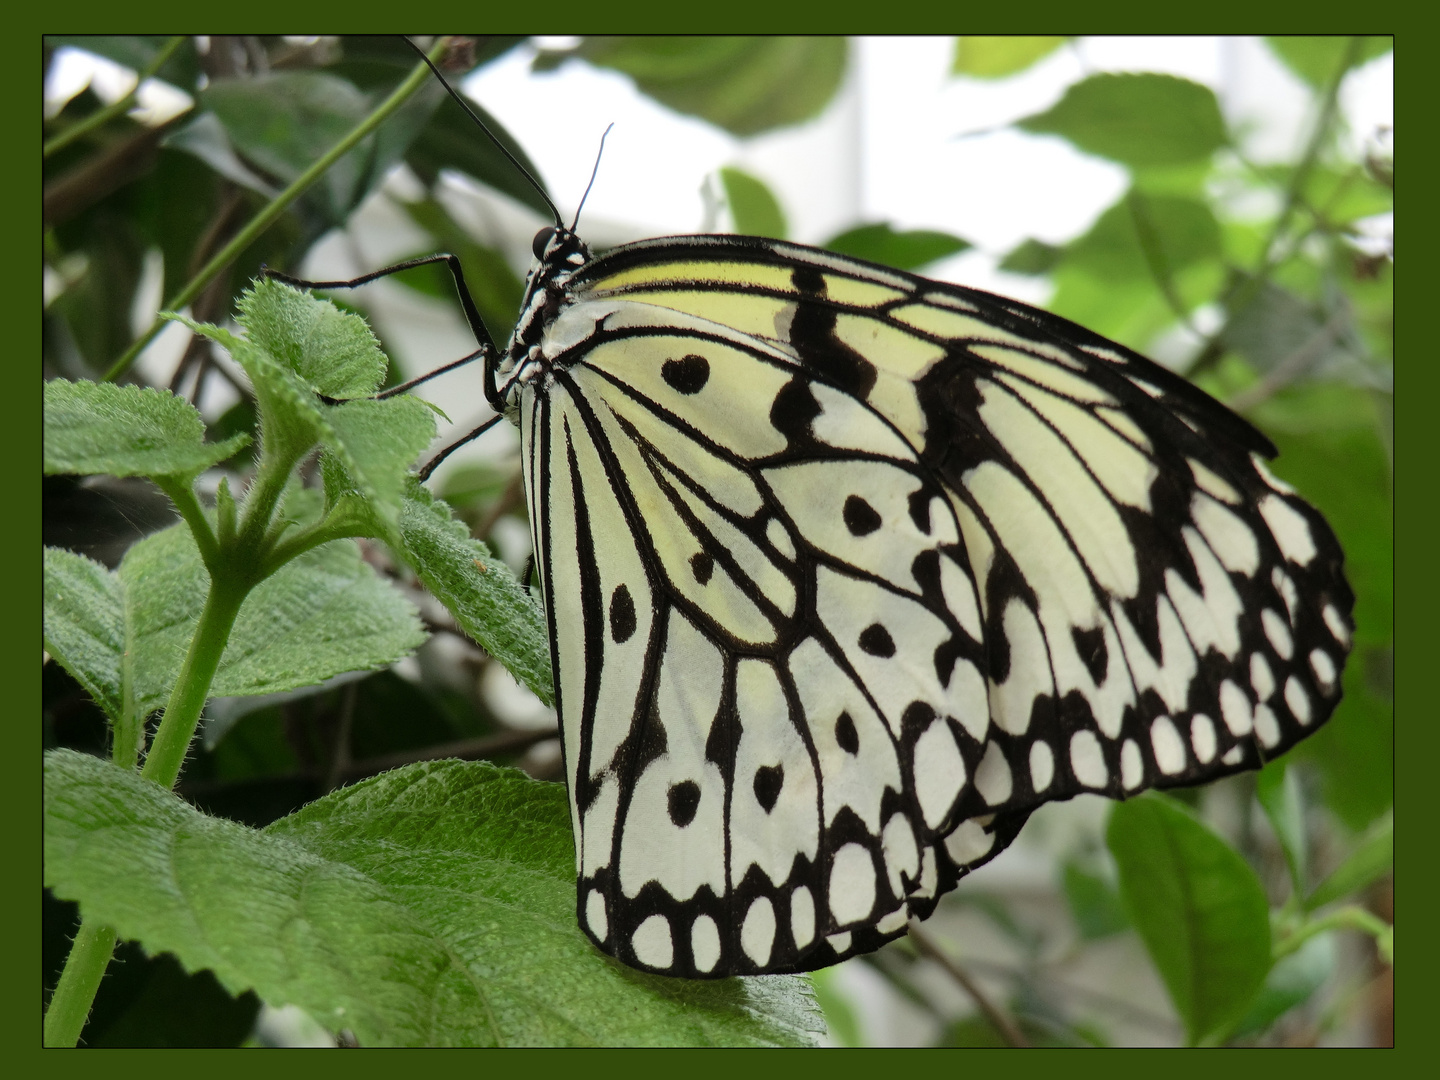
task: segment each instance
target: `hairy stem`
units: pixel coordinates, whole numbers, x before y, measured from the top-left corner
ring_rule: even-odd
[[[83,920],[43,1020],[43,1044],[47,1047],[74,1047],[78,1042],[96,993],[114,950],[117,936],[113,929]]]

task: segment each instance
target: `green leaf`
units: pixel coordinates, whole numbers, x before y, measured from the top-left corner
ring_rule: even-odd
[[[722,167],[719,172],[737,233],[781,239],[786,237],[787,225],[784,213],[777,199],[764,182],[754,176],[734,167]]]
[[[847,41],[840,36],[688,37],[594,37],[586,37],[574,52],[539,55],[535,70],[550,69],[571,56],[630,75],[643,93],[681,113],[705,119],[736,135],[746,136],[811,119],[822,111],[841,86],[847,60]]]
[[[1006,77],[1024,70],[1065,43],[1068,38],[1061,36],[993,36],[965,35],[957,38],[951,72],[955,74],[990,79]]]
[[[1134,166],[1166,165],[1206,158],[1227,142],[1226,128],[1213,92],[1205,86],[1174,76],[1150,73],[1097,74],[1071,86],[1061,101],[1045,112],[1018,120],[1017,126],[1036,133],[1060,135],[1084,151]]]
[[[1275,36],[1265,38],[1270,47],[1289,68],[1313,87],[1320,88],[1328,85],[1339,72],[1351,44],[1351,39],[1344,36]],[[1362,38],[1359,50],[1346,68],[1359,66],[1392,50],[1394,38],[1387,36],[1370,36]]]
[[[1246,861],[1179,803],[1159,794],[1148,794],[1114,807],[1107,832],[1107,843],[1119,869],[1120,892],[1130,916],[1163,979],[1193,1045],[1219,1037],[1249,1009],[1271,965],[1268,906],[1263,888]]]
[[[1080,269],[1111,285],[1118,281],[1156,281],[1185,267],[1220,256],[1223,242],[1219,225],[1209,206],[1199,200],[1174,196],[1141,194],[1133,191],[1102,213],[1087,233],[1066,247],[1061,260],[1065,266]]]
[[[1352,853],[1304,900],[1305,910],[1312,911],[1353,894],[1389,873],[1393,866],[1394,846],[1392,814],[1386,813],[1371,829]]]
[[[60,750],[46,756],[46,881],[61,898],[78,899],[84,916],[110,925],[151,952],[173,952],[189,971],[209,967],[232,994],[251,988],[270,1005],[296,1004],[331,1030],[349,1028],[363,1045],[811,1045],[824,1028],[807,979],[792,975],[696,982],[674,980],[630,970],[596,951],[576,927],[574,859],[565,789],[482,763],[434,762],[411,766],[338,791],[260,832],[202,814],[139,775],[80,754]]]
[[[363,397],[374,393],[384,382],[389,361],[362,317],[339,310],[334,304],[270,278],[261,277],[238,300],[238,320],[248,339],[302,378],[315,393],[338,399]]]
[[[1088,941],[1102,939],[1126,929],[1130,924],[1119,895],[1103,877],[1087,870],[1074,860],[1066,863],[1063,869],[1063,887],[1072,915],[1083,939]]]
[[[330,429],[322,439],[327,448],[340,458],[356,490],[365,496],[369,508],[385,525],[384,538],[393,543],[398,524],[407,476],[417,457],[433,440],[435,432],[434,415],[422,400],[402,395],[383,400],[356,400],[326,407],[325,414]]]
[[[1346,325],[1322,335],[1330,316],[1281,286],[1266,281],[1247,306],[1233,313],[1225,328],[1225,343],[1246,359],[1260,373],[1268,372],[1300,355],[1313,357],[1306,366],[1306,372],[1341,374],[1354,371],[1366,362],[1345,344],[1352,335]]]
[[[1028,238],[1010,251],[1000,263],[999,268],[1007,272],[1035,276],[1043,275],[1050,272],[1058,263],[1063,255],[1064,249],[1032,238]]]
[[[410,482],[400,520],[401,555],[416,572],[428,590],[450,610],[464,631],[547,704],[553,704],[554,692],[547,632],[542,612],[501,560],[491,557],[485,545],[471,537],[464,523],[455,519],[449,506],[431,495],[418,481]]]
[[[1287,1012],[1308,1000],[1324,985],[1334,972],[1335,958],[1334,934],[1322,933],[1311,938],[1298,949],[1275,963],[1250,1009],[1229,1034],[1229,1038],[1238,1038],[1264,1031]]]
[[[1306,835],[1304,808],[1298,783],[1293,772],[1289,770],[1285,758],[1267,764],[1256,776],[1256,795],[1280,843],[1290,876],[1293,894],[1297,897],[1303,896],[1307,890],[1308,845]]]
[[[834,237],[822,245],[829,250],[908,271],[916,270],[938,260],[968,249],[972,246],[969,242],[950,234],[931,230],[896,230],[888,222],[857,226]]]
[[[285,185],[297,179],[311,164],[340,140],[371,111],[371,99],[348,81],[322,71],[280,71],[243,78],[216,78],[200,93],[201,106],[218,117],[232,143],[245,159]],[[329,168],[308,201],[323,211],[331,223],[339,226],[383,173],[388,163],[377,159],[374,134]]]
[[[124,715],[122,663],[125,652],[125,624],[122,587],[117,577],[103,566],[73,552],[48,547],[44,549],[44,639],[46,651],[74,677],[114,723]]]
[[[46,473],[103,474],[118,476],[176,476],[188,480],[229,457],[249,442],[243,433],[216,445],[204,443],[205,425],[198,411],[182,398],[161,389],[55,379],[44,384],[44,468]]]
[[[243,603],[211,688],[212,697],[263,694],[317,684],[343,672],[378,669],[410,653],[427,638],[413,607],[363,560],[353,540],[327,543],[296,558],[258,585]],[[117,573],[124,592],[128,633],[125,646],[133,671],[133,696],[140,716],[163,704],[178,673],[208,593],[209,579],[188,528],[178,525],[141,540],[128,551]]]
[[[483,319],[496,340],[504,340],[509,334],[522,300],[524,286],[500,251],[478,243],[455,220],[441,202],[432,198],[402,204],[407,214],[434,238],[437,244],[421,254],[429,254],[436,250],[449,252],[460,258],[468,288]],[[431,264],[395,278],[415,289],[453,303],[456,293],[454,279],[443,264]],[[477,143],[472,122],[466,138]],[[506,169],[513,175],[515,168],[506,161]]]

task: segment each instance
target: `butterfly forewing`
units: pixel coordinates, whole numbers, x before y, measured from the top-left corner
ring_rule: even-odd
[[[580,923],[601,948],[636,966],[689,977],[812,969],[878,946],[1011,840],[1035,805],[1089,791],[1122,798],[1148,787],[1190,784],[1263,763],[1324,722],[1338,698],[1352,607],[1335,538],[1318,514],[1263,468],[1273,450],[1261,434],[1176,376],[1082,328],[1016,303],[776,241],[694,236],[630,244],[582,266],[553,306],[520,403],[527,486],[550,628],[577,847]]]

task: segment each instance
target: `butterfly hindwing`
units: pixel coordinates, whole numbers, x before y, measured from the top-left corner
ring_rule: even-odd
[[[578,268],[543,335],[546,374],[526,380],[521,412],[529,498],[550,627],[576,837],[580,922],[600,947],[637,967],[694,977],[816,968],[899,935],[966,872],[1003,850],[1037,804],[1090,791],[1117,797],[1257,767],[1321,724],[1337,701],[1352,604],[1338,546],[1323,519],[1265,471],[1266,439],[1187,383],[1118,345],[1024,305],[776,241],[695,236],[630,244]]]

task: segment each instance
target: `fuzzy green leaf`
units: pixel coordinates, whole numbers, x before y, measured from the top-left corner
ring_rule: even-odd
[[[204,442],[205,425],[197,409],[182,398],[162,389],[57,379],[44,383],[44,472],[51,474],[105,474],[117,476],[177,476],[189,479],[234,454],[250,440],[243,433],[216,445]]]
[[[482,763],[434,762],[407,767],[334,793],[260,832],[205,815],[138,775],[81,754],[57,750],[46,757],[46,879],[59,897],[79,900],[83,916],[111,925],[150,952],[173,952],[190,971],[209,967],[233,994],[251,988],[271,1005],[297,1004],[328,1028],[352,1030],[361,1045],[811,1045],[824,1029],[808,979],[791,975],[698,982],[668,979],[628,969],[596,951],[576,927],[574,861],[565,789]]]
[[[1061,100],[1049,110],[1017,121],[1017,126],[1036,133],[1060,135],[1084,151],[1134,166],[1169,165],[1206,158],[1227,142],[1226,127],[1213,91],[1205,86],[1174,76],[1151,73],[1097,74],[1071,86]]]
[[[378,669],[410,653],[426,639],[413,607],[365,563],[353,541],[334,541],[299,556],[257,586],[245,599],[211,688],[212,696],[235,696],[270,693],[313,685],[347,671]],[[210,582],[188,528],[176,526],[141,540],[128,551],[117,574],[123,589],[130,634],[126,642],[132,665],[136,706],[141,715],[162,705],[176,678],[205,601]]]
[[[268,278],[261,278],[239,299],[239,321],[248,338],[305,380],[315,392],[337,400],[373,394],[383,383],[389,363],[363,318],[341,310],[331,303]]]
[[[48,547],[44,551],[44,637],[46,650],[79,682],[113,722],[123,716],[122,668],[125,646],[124,594],[118,578],[102,565],[72,552]]]
[[[1121,897],[1186,1026],[1190,1043],[1197,1044],[1220,1037],[1247,1012],[1271,967],[1269,910],[1263,888],[1246,861],[1178,802],[1159,794],[1148,794],[1114,807],[1107,832],[1107,844],[1118,865]]]
[[[492,557],[484,544],[473,539],[464,523],[455,519],[449,505],[435,498],[417,481],[410,482],[400,520],[401,553],[431,593],[450,610],[464,631],[548,705],[554,701],[551,661],[544,615],[501,560]]]

